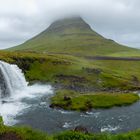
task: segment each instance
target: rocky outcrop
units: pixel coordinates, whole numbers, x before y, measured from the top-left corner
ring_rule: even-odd
[[[3,75],[1,69],[0,70],[0,96],[1,98],[7,96],[8,96],[9,92],[8,88]]]
[[[86,128],[82,126],[78,126],[76,127],[75,127],[74,131],[79,132],[81,132],[85,134],[88,134],[88,132],[87,128]]]

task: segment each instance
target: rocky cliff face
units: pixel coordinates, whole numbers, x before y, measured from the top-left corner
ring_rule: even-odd
[[[9,92],[8,88],[3,75],[1,69],[0,70],[0,94],[1,98],[6,97],[4,96],[8,96]]]

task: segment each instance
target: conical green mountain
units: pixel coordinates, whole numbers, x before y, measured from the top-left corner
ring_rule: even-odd
[[[91,29],[91,28],[82,18],[78,17],[79,18],[72,18],[64,19],[56,21],[49,26],[46,30],[35,37],[20,45],[12,48],[9,50],[29,51],[41,52],[46,53],[61,53],[77,55],[91,56],[94,55],[109,55],[115,53],[123,52],[127,52],[136,49],[134,49],[120,45],[113,41],[114,40],[107,39],[103,37]]]

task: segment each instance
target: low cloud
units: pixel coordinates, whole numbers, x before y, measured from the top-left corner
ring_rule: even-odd
[[[5,1],[0,0],[0,49],[14,46],[20,44],[36,35],[46,29],[53,21],[64,17],[73,16],[77,16],[79,15],[85,19],[91,26],[95,30],[104,36],[112,39],[118,42],[129,46],[136,47],[140,47],[140,7],[139,9],[140,1],[138,0],[98,0],[41,0],[3,0]]]

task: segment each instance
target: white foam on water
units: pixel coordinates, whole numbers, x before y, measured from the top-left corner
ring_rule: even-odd
[[[57,110],[63,114],[73,114],[75,112],[69,111],[61,110]]]
[[[109,125],[101,128],[101,132],[112,132],[117,130],[121,128],[118,126],[112,127],[114,126]]]
[[[93,112],[86,112],[86,114],[82,114],[79,116],[84,117],[93,117],[98,118],[100,114],[100,112],[95,112],[97,113]]]
[[[63,128],[70,128],[71,127],[71,123],[65,122],[65,125],[64,123]]]
[[[21,100],[26,99],[31,99],[41,97],[45,95],[46,95],[50,96],[49,95],[53,94],[53,90],[52,90],[51,86],[43,85],[35,85],[27,87],[24,91],[24,89],[18,92],[12,96],[8,98],[2,99],[1,98],[0,109],[0,114],[3,118],[5,126],[6,125],[10,125],[10,126],[15,124],[17,123],[17,119],[16,121],[15,118],[16,116],[21,114],[27,110],[29,109],[30,105],[29,105]]]
[[[9,126],[16,124],[18,122],[15,118],[16,115],[21,115],[19,114],[23,112],[21,111],[23,111],[29,107],[27,104],[24,104],[20,102],[16,102],[12,101],[14,102],[8,103],[0,104],[0,114],[3,118],[4,124],[7,125],[11,125]]]
[[[44,95],[49,95],[53,94],[52,89],[53,88],[49,85],[45,85],[35,84],[31,86],[28,86],[22,90],[18,90],[17,89],[16,94],[12,95],[11,99],[12,98],[19,100],[25,98],[33,98],[38,97]]]
[[[2,83],[0,89],[0,95],[4,98],[0,98],[0,116],[2,116],[4,121],[4,124],[9,125],[13,125],[17,123],[17,121],[15,118],[16,116],[21,114],[27,110],[31,106],[23,101],[23,99],[31,99],[41,97],[45,95],[50,96],[52,93],[53,95],[53,90],[51,86],[49,85],[45,85],[35,84],[31,86],[28,86],[28,82],[26,82],[24,75],[20,69],[15,65],[13,65],[0,61],[0,71],[3,78],[1,80],[0,78],[0,82]],[[8,94],[10,96],[7,96],[7,92]],[[3,79],[5,80],[3,81],[1,81]],[[5,95],[6,93],[6,97]],[[7,89],[4,89],[5,88]]]

